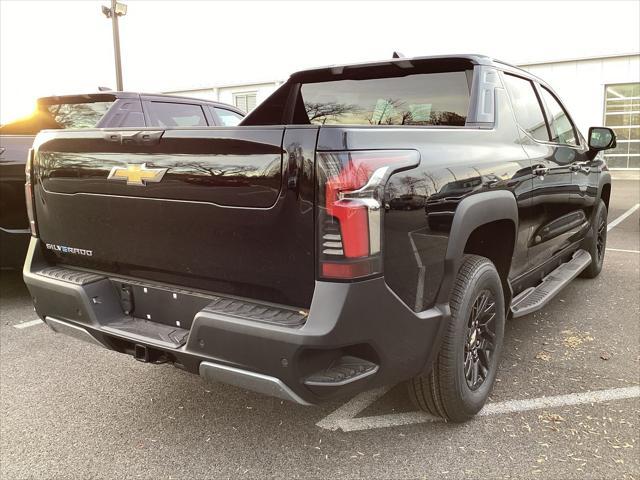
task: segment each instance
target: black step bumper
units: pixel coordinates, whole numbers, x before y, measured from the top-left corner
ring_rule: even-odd
[[[140,361],[165,361],[210,380],[220,381],[303,404],[313,404],[336,396],[356,393],[373,387],[405,380],[427,370],[439,347],[443,328],[450,314],[446,305],[415,314],[388,287],[382,278],[352,283],[317,282],[309,312],[288,307],[186,291],[178,287],[112,277],[106,274],[50,266],[44,262],[39,239],[32,238],[23,273],[38,315],[55,331],[94,341],[107,348],[136,356]],[[162,324],[145,318],[135,318],[125,313],[118,290],[121,284],[129,284],[174,302],[172,315],[195,313],[187,324],[172,326],[164,319]]]

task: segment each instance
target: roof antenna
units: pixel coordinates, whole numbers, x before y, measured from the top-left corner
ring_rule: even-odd
[[[402,60],[406,58],[403,54],[397,51],[394,51],[393,54],[392,58],[395,59],[393,60],[398,59],[398,61],[394,61],[394,64],[399,67],[403,69],[406,69],[411,68],[414,66],[411,62],[410,60]]]
[[[109,87],[102,86],[98,86],[98,90],[101,92],[106,91],[111,91],[113,90]]]

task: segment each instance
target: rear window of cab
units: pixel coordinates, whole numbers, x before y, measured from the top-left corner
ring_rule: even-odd
[[[470,100],[470,71],[455,71],[453,72],[424,73],[388,78],[350,79],[301,84],[296,110],[299,123],[306,123],[320,125],[426,125],[465,126]]]

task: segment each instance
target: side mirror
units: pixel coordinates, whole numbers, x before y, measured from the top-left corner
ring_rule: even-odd
[[[611,149],[616,147],[616,136],[612,129],[605,127],[591,127],[589,130],[588,142],[589,148],[592,152],[596,152]]]

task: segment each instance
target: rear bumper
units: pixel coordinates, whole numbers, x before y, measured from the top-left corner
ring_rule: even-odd
[[[449,315],[448,307],[443,306],[415,314],[389,289],[382,278],[353,283],[317,282],[311,306],[305,321],[294,326],[267,322],[206,308],[197,310],[181,345],[173,346],[153,338],[130,333],[119,328],[127,322],[146,322],[125,315],[112,279],[103,275],[71,271],[74,275],[43,276],[40,272],[47,267],[42,257],[39,240],[32,238],[23,274],[38,313],[53,330],[98,343],[108,349],[131,354],[148,361],[170,361],[176,366],[214,381],[220,381],[302,404],[313,404],[338,396],[356,393],[377,386],[405,380],[427,370],[439,346],[443,328]],[[185,291],[170,286],[149,284],[150,289],[155,288],[170,295],[175,291],[185,295]]]

